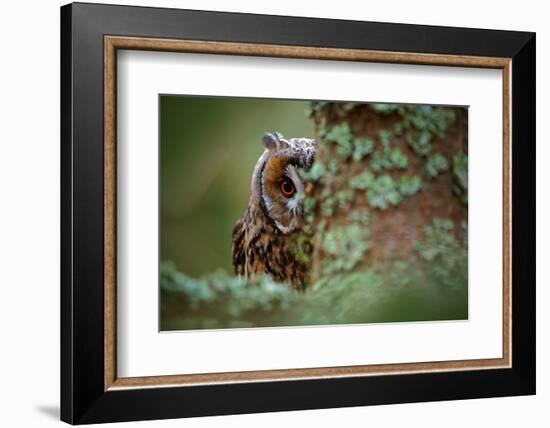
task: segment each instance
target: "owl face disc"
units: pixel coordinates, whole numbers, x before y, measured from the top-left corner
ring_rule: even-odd
[[[282,233],[287,234],[301,230],[304,224],[303,213],[304,184],[299,174],[299,169],[309,170],[313,162],[315,154],[315,141],[311,139],[301,138],[285,140],[281,134],[274,133],[265,135],[263,141],[267,151],[262,155],[263,163],[261,170],[261,185],[259,189],[262,201],[269,217],[277,226]]]

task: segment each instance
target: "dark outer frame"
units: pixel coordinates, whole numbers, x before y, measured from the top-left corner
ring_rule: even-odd
[[[110,389],[228,383],[361,376],[439,371],[507,368],[511,367],[511,271],[510,254],[511,250],[510,215],[511,209],[510,120],[511,116],[510,97],[511,60],[507,58],[408,53],[351,49],[225,42],[129,37],[106,35],[104,39],[104,191],[105,198],[104,223],[104,324],[105,345],[104,356],[105,392]],[[318,367],[231,372],[217,372],[194,374],[174,374],[161,376],[119,377],[117,371],[117,246],[116,237],[117,217],[116,213],[117,199],[117,101],[117,53],[119,49],[192,53],[259,56],[342,61],[420,64],[490,68],[500,70],[502,79],[502,121],[503,201],[502,236],[503,240],[502,329],[502,356],[495,358],[382,364]]]
[[[535,394],[535,37],[532,33],[258,15],[75,3],[61,8],[61,420],[74,424],[306,409]],[[133,389],[104,390],[104,377],[104,136],[104,39],[105,35],[353,49],[431,54],[512,58],[512,168],[512,368],[354,377]]]

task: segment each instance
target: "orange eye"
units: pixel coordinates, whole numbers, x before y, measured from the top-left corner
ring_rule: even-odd
[[[296,191],[295,187],[293,183],[290,179],[286,178],[285,178],[281,181],[280,186],[280,190],[283,195],[288,198],[292,197],[295,193]]]

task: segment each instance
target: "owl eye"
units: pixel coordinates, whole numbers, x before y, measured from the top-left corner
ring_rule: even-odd
[[[296,189],[291,179],[285,177],[281,182],[280,185],[280,190],[283,195],[288,198],[292,197],[295,193]]]

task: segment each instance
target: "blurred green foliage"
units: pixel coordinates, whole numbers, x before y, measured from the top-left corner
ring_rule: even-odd
[[[166,330],[315,325],[331,324],[466,319],[468,315],[467,284],[467,248],[452,235],[452,223],[444,219],[435,219],[432,225],[427,226],[426,240],[417,243],[417,250],[425,265],[400,261],[352,272],[370,244],[367,237],[359,237],[366,229],[355,225],[334,228],[326,234],[323,244],[330,254],[345,256],[326,259],[331,274],[318,280],[304,292],[297,291],[284,284],[273,282],[269,276],[259,276],[249,281],[220,271],[195,279],[177,271],[173,263],[167,261],[161,265],[161,329]]]

